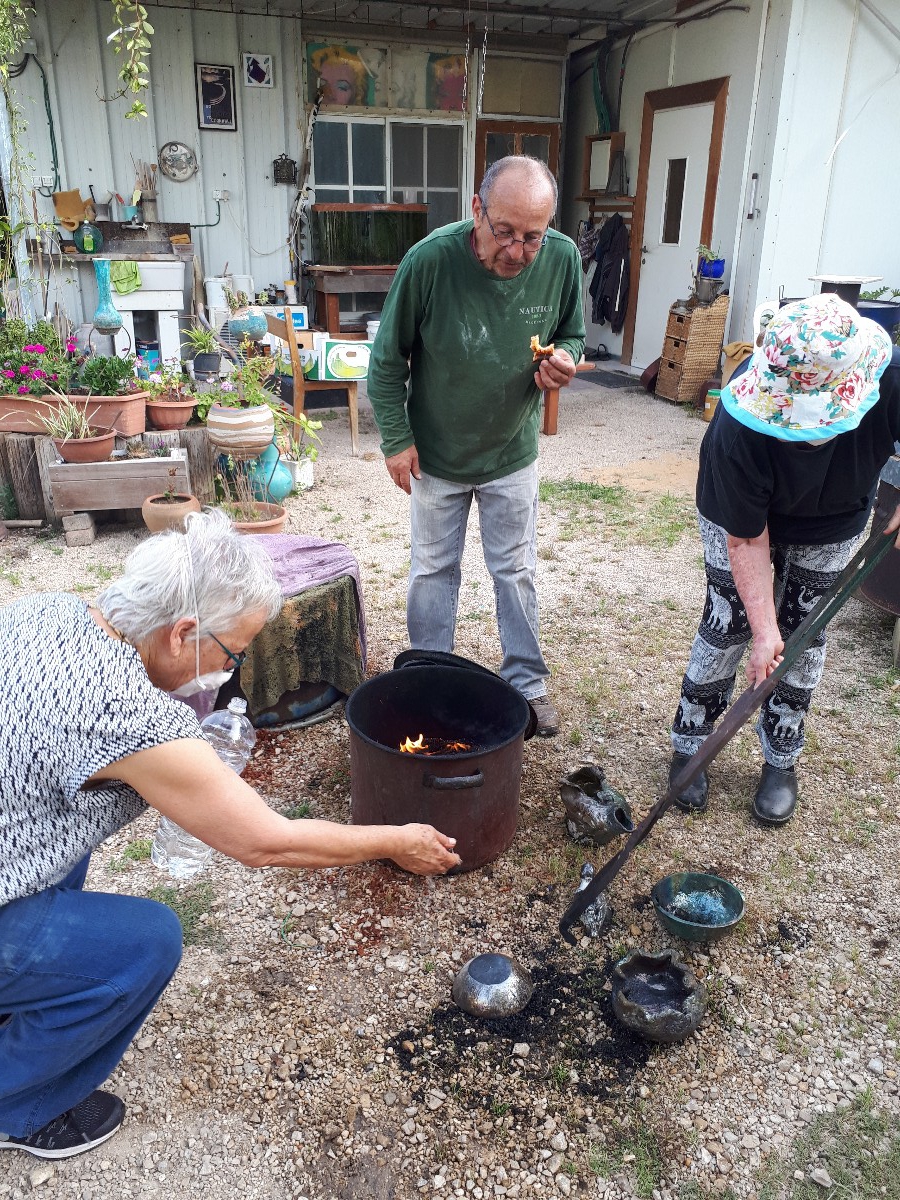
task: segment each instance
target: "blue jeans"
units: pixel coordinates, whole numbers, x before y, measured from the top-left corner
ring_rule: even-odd
[[[456,483],[424,474],[411,482],[411,563],[407,604],[407,622],[411,648],[449,652],[453,650],[466,527],[473,495],[478,505],[481,540],[485,563],[493,581],[499,634],[503,655],[500,675],[528,699],[544,695],[549,671],[542,656],[538,639],[538,605],[535,584],[538,482],[537,463],[499,479],[480,485]]]
[[[182,935],[179,920],[168,907],[147,899],[82,890],[90,856],[85,857],[59,885],[0,906],[0,1013],[12,1015],[0,1027],[0,1130],[15,1137],[28,1136],[90,1095],[113,1071],[175,971],[181,958]]]

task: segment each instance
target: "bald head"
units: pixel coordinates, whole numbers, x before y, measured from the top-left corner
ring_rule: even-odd
[[[523,186],[538,193],[546,193],[551,200],[552,206],[551,216],[556,210],[558,189],[556,181],[552,173],[544,162],[531,156],[519,155],[511,155],[500,159],[491,166],[485,174],[478,193],[484,205],[489,205],[493,191],[502,180],[504,185],[514,188]]]

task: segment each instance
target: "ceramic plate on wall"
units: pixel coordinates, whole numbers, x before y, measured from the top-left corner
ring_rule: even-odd
[[[163,174],[168,178],[176,182],[184,182],[190,179],[198,170],[198,163],[196,154],[192,148],[183,143],[176,141],[170,141],[163,145],[158,152],[158,163]]]

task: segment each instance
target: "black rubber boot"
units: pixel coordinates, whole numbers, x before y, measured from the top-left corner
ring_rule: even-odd
[[[787,822],[794,813],[798,797],[798,785],[794,766],[784,770],[764,762],[753,804],[753,814],[761,823],[771,826],[780,826]]]
[[[706,771],[702,771],[698,777],[683,791],[676,796],[675,803],[683,810],[696,813],[705,811],[708,804],[709,782]],[[669,788],[684,769],[690,760],[690,756],[685,755],[675,752],[672,757],[669,770],[668,784]]]

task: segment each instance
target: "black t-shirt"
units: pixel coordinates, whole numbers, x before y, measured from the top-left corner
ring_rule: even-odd
[[[842,433],[820,447],[782,439],[752,430],[735,419],[720,402],[701,445],[696,499],[700,513],[736,538],[752,538],[761,534],[767,525],[772,543],[820,545],[847,540],[862,532],[866,524],[881,471],[900,440],[900,346],[880,379],[880,397],[853,431]]]

